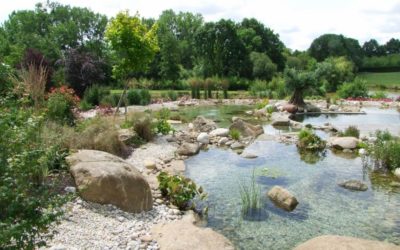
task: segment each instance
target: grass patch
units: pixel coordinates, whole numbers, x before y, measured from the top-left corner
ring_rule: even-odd
[[[251,217],[255,215],[258,215],[261,208],[261,191],[260,187],[256,182],[256,173],[255,169],[254,169],[249,183],[245,183],[243,182],[239,183],[239,187],[241,202],[241,211],[243,216],[249,216]]]
[[[393,88],[400,89],[400,72],[387,72],[377,73],[363,72],[358,74],[359,77],[363,79],[367,82],[368,87],[374,87]]]

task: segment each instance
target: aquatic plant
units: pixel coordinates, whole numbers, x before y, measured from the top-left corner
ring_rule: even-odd
[[[374,169],[377,170],[389,171],[393,171],[397,168],[400,168],[400,140],[394,137],[387,131],[381,131],[377,130],[375,134],[376,138],[377,138],[375,142],[367,146],[367,160],[369,161],[364,161],[364,164],[371,164]]]
[[[300,150],[309,151],[319,151],[324,149],[326,145],[326,142],[316,135],[312,130],[308,129],[303,129],[299,132],[297,146]]]
[[[360,134],[360,132],[358,128],[356,127],[358,126],[350,126],[346,128],[345,131],[341,132],[339,135],[339,136],[344,137],[354,137],[359,138]]]
[[[172,204],[177,206],[181,210],[185,210],[189,207],[189,203],[197,196],[199,196],[201,200],[205,199],[208,194],[204,193],[202,187],[198,187],[192,180],[186,177],[179,175],[171,175],[166,172],[161,171],[157,178],[159,182],[159,188],[163,196],[169,199]],[[195,209],[195,204],[192,203],[192,209]]]
[[[250,216],[258,214],[261,207],[261,190],[260,186],[256,183],[256,170],[254,169],[249,183],[247,184],[243,182],[239,183],[239,187],[241,202],[241,211],[243,216]]]

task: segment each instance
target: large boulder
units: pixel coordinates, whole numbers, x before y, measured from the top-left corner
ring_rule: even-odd
[[[213,130],[208,134],[213,137],[217,136],[221,137],[225,137],[229,135],[229,129],[223,128],[218,128],[214,130]]]
[[[305,242],[297,246],[294,250],[362,250],[400,250],[400,247],[389,243],[377,241],[368,240],[357,238],[344,236],[328,235],[323,235],[312,239]]]
[[[267,194],[270,199],[274,202],[274,204],[281,208],[282,208],[287,211],[293,211],[296,207],[298,204],[298,202],[294,195],[293,195],[287,190],[279,186],[274,186]]]
[[[359,139],[354,137],[332,137],[328,139],[328,145],[334,148],[342,150],[345,149],[353,149],[357,148],[358,142],[359,144]]]
[[[290,104],[285,104],[282,108],[282,110],[287,112],[293,114],[297,112],[298,108],[296,105]]]
[[[364,183],[358,180],[347,180],[349,181],[345,181],[338,184],[339,186],[344,188],[347,189],[355,191],[366,191],[368,188],[368,186]]]
[[[207,119],[206,118],[202,116],[198,116],[193,122],[194,131],[195,130],[201,132],[209,132],[217,128],[217,126],[214,121]]]
[[[241,119],[236,119],[231,125],[229,129],[231,130],[234,129],[238,130],[243,137],[254,137],[254,138],[264,133],[262,126],[258,125],[253,125],[246,122]]]
[[[125,211],[132,212],[138,212],[147,211],[152,209],[152,196],[149,184],[136,168],[122,159],[109,153],[93,150],[80,150],[77,152],[67,157],[66,159],[70,167],[70,171],[74,179],[80,195],[85,200],[102,204],[112,204]]]
[[[194,224],[195,220],[193,213],[189,213],[180,220],[175,221],[164,224],[159,224],[154,226],[151,231],[153,236],[159,245],[160,249],[167,250],[207,250],[211,249],[226,250],[233,250],[234,248],[233,244],[225,237],[209,228],[202,227],[198,227]]]
[[[273,113],[271,118],[272,120],[271,126],[289,126],[290,124],[290,120],[289,118],[290,114],[281,112],[275,112],[277,113]]]
[[[190,156],[194,155],[198,153],[200,149],[200,146],[198,144],[194,143],[190,143],[184,142],[176,151],[179,155]]]
[[[205,145],[209,144],[209,137],[207,133],[204,132],[200,133],[197,137],[197,142],[201,143]]]

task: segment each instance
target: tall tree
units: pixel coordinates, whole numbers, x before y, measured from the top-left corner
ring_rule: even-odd
[[[362,48],[364,52],[364,55],[368,57],[376,56],[380,56],[384,55],[385,52],[383,47],[379,45],[379,43],[374,39],[370,39],[372,40],[367,41],[364,43]]]
[[[385,47],[386,54],[400,54],[400,40],[398,39],[392,38],[386,43],[384,47]]]
[[[134,73],[144,71],[152,60],[155,54],[159,49],[156,35],[157,29],[157,25],[153,25],[149,30],[142,22],[138,13],[134,16],[130,16],[128,11],[118,13],[116,17],[111,19],[106,30],[106,38],[112,47],[115,58],[118,58],[112,72],[116,78],[127,79],[131,73]]]
[[[317,83],[317,79],[315,73],[311,71],[304,71],[298,70],[291,68],[293,69],[285,69],[285,72],[284,72],[286,88],[293,93],[289,101],[289,103],[299,106],[304,106],[305,104],[303,97],[304,92],[310,89],[315,87]]]
[[[245,46],[237,34],[236,29],[236,24],[232,21],[223,19],[215,23],[211,22],[207,23],[200,29],[196,35],[196,39],[197,55],[200,61],[204,76],[208,77],[213,75],[226,76],[239,76],[243,63],[246,59],[247,54]]]
[[[347,38],[342,35],[330,34],[325,34],[315,39],[312,43],[308,51],[309,51],[310,55],[317,59],[320,62],[325,60],[326,58],[331,57],[347,56],[357,67],[361,66],[363,53],[362,49],[357,40],[351,38]]]

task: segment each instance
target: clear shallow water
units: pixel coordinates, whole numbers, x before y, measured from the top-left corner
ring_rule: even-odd
[[[271,141],[257,141],[247,149],[251,152],[257,154],[259,158],[250,160],[242,158],[229,150],[219,149],[212,149],[186,160],[187,168],[186,175],[202,186],[209,194],[209,210],[208,225],[226,236],[240,249],[291,249],[300,243],[319,235],[328,234],[335,234],[387,241],[400,244],[400,188],[394,188],[387,185],[393,180],[389,177],[374,177],[362,167],[361,159],[352,157],[343,158],[328,151],[323,159],[314,164],[309,164],[302,161],[294,145],[286,145]],[[263,206],[261,220],[255,221],[243,220],[240,212],[241,202],[239,192],[239,182],[249,182],[254,168],[263,168],[266,167],[278,177],[274,178],[262,176],[257,177],[257,183],[261,186],[262,202]],[[296,196],[300,203],[294,212],[289,213],[275,207],[266,197],[266,193],[273,185],[280,185],[292,192]],[[368,184],[369,189],[365,192],[354,192],[343,189],[337,186],[338,182],[349,179],[355,179],[362,180]]]
[[[238,249],[291,249],[300,243],[317,236],[327,234],[336,234],[385,241],[400,244],[400,189],[388,185],[394,181],[393,177],[374,174],[363,168],[361,159],[351,154],[336,155],[329,150],[323,157],[310,157],[300,156],[295,145],[286,145],[271,141],[257,141],[247,149],[260,157],[256,159],[244,159],[229,150],[214,148],[186,160],[187,169],[186,175],[194,180],[208,192],[209,212],[208,225],[228,237]],[[400,114],[395,110],[386,110],[367,108],[367,115],[307,116],[301,118],[302,122],[318,125],[328,122],[342,129],[350,125],[357,125],[364,134],[379,129],[388,129],[394,133],[400,133]],[[241,203],[239,189],[239,182],[250,182],[254,167],[260,169],[267,167],[277,178],[258,176],[256,182],[260,185],[262,197],[262,212],[258,221],[243,220],[241,213]],[[194,117],[201,115],[219,121],[219,126],[228,127],[232,116],[242,116],[249,107],[243,106],[218,106],[187,109],[186,112]],[[300,203],[294,212],[289,213],[275,207],[266,196],[266,192],[274,185],[280,185],[286,188],[296,196]],[[338,187],[336,183],[351,179],[363,180],[369,187],[367,192],[353,192]],[[291,131],[287,128],[276,129],[265,123],[264,128],[266,134],[274,134]]]
[[[338,128],[342,130],[346,128],[350,125],[354,125],[358,127],[363,134],[368,134],[377,130],[377,129],[384,130],[388,130],[392,133],[398,135],[400,134],[400,112],[394,109],[365,108],[361,110],[366,111],[366,115],[328,115],[324,114],[318,115],[297,115],[294,119],[301,122],[305,124],[319,125],[323,125],[325,123],[330,123]]]

